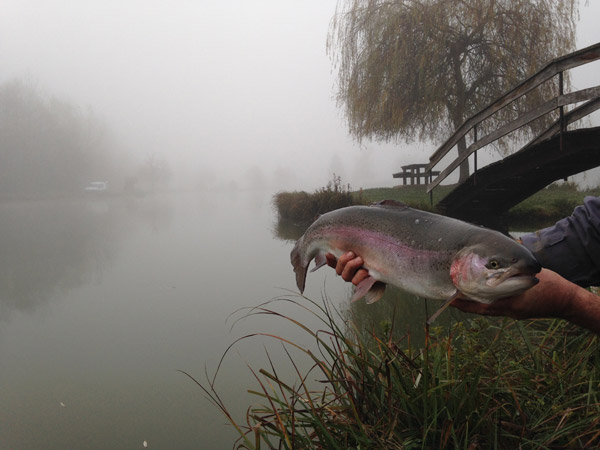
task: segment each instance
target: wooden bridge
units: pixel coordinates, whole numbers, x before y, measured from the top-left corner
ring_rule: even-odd
[[[554,60],[537,73],[470,118],[442,145],[433,154],[425,170],[430,181],[426,190],[430,193],[471,155],[474,163],[474,171],[466,181],[460,184],[438,203],[438,208],[446,215],[493,227],[502,227],[500,217],[518,203],[554,181],[600,166],[600,127],[586,128],[580,121],[579,129],[572,129],[574,122],[581,120],[600,108],[600,85],[569,93],[563,93],[563,72],[600,59],[600,43]],[[519,150],[499,161],[482,168],[477,168],[477,151],[505,136],[518,130],[533,121],[557,111],[559,118],[549,128]],[[476,136],[479,124],[554,77],[558,78],[558,95],[512,121],[481,137]],[[461,139],[466,139],[469,134],[471,140],[465,151],[454,158],[434,177],[434,167],[441,165],[443,159],[454,150]]]

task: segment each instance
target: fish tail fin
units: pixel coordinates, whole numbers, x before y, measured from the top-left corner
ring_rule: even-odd
[[[300,246],[297,243],[291,252],[291,262],[293,266],[293,269],[296,275],[296,283],[299,290],[301,294],[304,292],[307,270],[309,262],[304,263],[300,250]]]

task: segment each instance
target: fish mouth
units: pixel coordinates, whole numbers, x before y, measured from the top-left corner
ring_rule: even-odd
[[[518,268],[512,267],[500,274],[496,273],[491,275],[488,284],[490,284],[494,287],[507,282],[513,283],[516,282],[521,285],[529,285],[529,287],[533,286],[539,282],[538,278],[534,276],[537,272],[531,273],[524,272]]]

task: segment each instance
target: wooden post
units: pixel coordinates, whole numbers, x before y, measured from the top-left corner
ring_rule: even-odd
[[[477,185],[477,179],[476,175],[477,171],[477,151],[475,151],[474,154],[474,173],[473,175],[474,185]],[[477,142],[478,137],[477,136],[477,125],[474,125],[474,129],[473,127],[474,133],[474,142]]]
[[[433,208],[433,189],[429,192],[430,198],[430,204]],[[431,169],[428,173],[429,175],[429,184],[432,182],[433,178],[433,173]]]
[[[563,150],[563,144],[565,127],[564,106],[559,107],[560,118],[559,116],[560,126],[560,147],[561,153]],[[564,92],[564,87],[563,70],[559,74],[559,96],[562,96]]]

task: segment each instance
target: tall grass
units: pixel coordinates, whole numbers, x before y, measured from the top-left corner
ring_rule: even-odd
[[[248,310],[246,316],[269,315],[303,331],[313,344],[304,346],[278,335],[267,335],[282,344],[296,375],[290,379],[281,378],[276,364],[270,359],[268,368],[250,369],[258,385],[251,391],[258,403],[249,407],[244,424],[233,418],[214,387],[214,377],[203,383],[193,378],[209,399],[230,421],[241,435],[234,447],[240,449],[436,449],[597,448],[600,444],[600,355],[597,337],[561,321],[494,321],[482,318],[465,323],[457,322],[448,329],[428,328],[424,344],[414,344],[408,335],[392,340],[394,323],[390,323],[378,330],[358,329],[351,315],[343,315],[328,302],[318,303],[303,297],[280,299],[313,313],[321,325],[314,330],[291,316],[278,312],[276,301]]]

